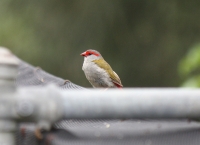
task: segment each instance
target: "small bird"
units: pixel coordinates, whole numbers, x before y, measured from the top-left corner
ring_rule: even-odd
[[[102,56],[98,51],[90,49],[80,54],[82,56],[84,56],[84,60],[83,64],[82,69],[84,72],[86,77],[91,84],[94,88],[122,88],[123,86],[119,77],[112,69],[110,65],[106,62]]]

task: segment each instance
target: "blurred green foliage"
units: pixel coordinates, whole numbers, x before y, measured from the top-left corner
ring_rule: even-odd
[[[179,73],[182,78],[184,81],[182,85],[184,87],[200,87],[200,44],[198,44],[191,48],[185,57],[180,61],[179,68]]]
[[[194,0],[189,1],[175,0],[172,1],[160,0],[62,0],[0,0],[0,45],[10,48],[18,57],[55,75],[72,81],[73,82],[86,87],[92,87],[86,79],[82,70],[83,59],[79,54],[88,49],[95,49],[101,52],[105,59],[119,75],[125,87],[157,87],[180,86],[183,80],[176,71],[180,60],[185,56],[191,46],[198,43],[200,39],[200,21],[199,17],[200,11],[199,7],[200,1]],[[180,69],[180,74],[184,74],[188,73],[184,69]]]

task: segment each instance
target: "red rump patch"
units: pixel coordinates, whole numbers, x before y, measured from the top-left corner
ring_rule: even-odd
[[[122,89],[122,86],[116,83],[114,83],[116,87],[117,85],[117,89],[118,88]]]

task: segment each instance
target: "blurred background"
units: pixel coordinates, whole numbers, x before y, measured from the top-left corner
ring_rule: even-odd
[[[16,0],[0,0],[0,45],[8,48],[20,58],[35,66],[39,66],[49,73],[71,81],[79,85],[86,87],[91,87],[82,70],[83,57],[79,54],[88,49],[95,49],[100,51],[106,61],[108,62],[121,78],[124,87],[177,87],[181,86],[192,87],[196,87],[200,86],[200,44],[200,1],[196,0],[192,0],[188,2],[180,0],[150,0],[152,1],[144,0]]]

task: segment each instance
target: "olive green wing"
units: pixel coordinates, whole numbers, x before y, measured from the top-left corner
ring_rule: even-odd
[[[115,79],[111,78],[113,82],[113,84],[114,82],[116,86],[117,84],[117,87],[123,87],[123,86],[119,77],[117,74],[117,72],[116,74],[114,70],[113,72],[115,76]]]
[[[110,65],[102,58],[101,58],[97,60],[92,61],[101,68],[107,71],[110,76],[110,77],[115,85],[118,87],[123,87],[123,86],[119,77],[112,69]]]

